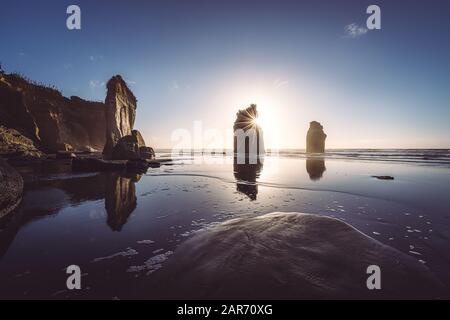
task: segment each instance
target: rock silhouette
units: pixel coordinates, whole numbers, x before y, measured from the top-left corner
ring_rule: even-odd
[[[257,108],[256,104],[252,104],[247,108],[237,112],[233,128],[234,132],[234,153],[237,157],[238,164],[242,164],[246,163],[257,164],[257,158],[265,153],[262,128],[255,123],[258,116]]]
[[[327,135],[323,132],[323,127],[320,123],[316,121],[312,121],[311,123],[310,121],[310,127],[307,133],[306,144],[306,152],[309,153],[324,153],[325,151],[325,142]]]
[[[84,150],[88,148],[102,150],[105,143],[105,108],[103,103],[87,101],[75,96],[69,98],[65,97],[56,89],[33,82],[17,74],[10,74],[0,73],[0,124],[9,129],[14,129],[34,143],[37,148],[47,153],[59,151]]]
[[[326,170],[325,163],[324,159],[322,158],[320,159],[307,159],[306,162],[306,169],[309,175],[309,176],[312,181],[316,181],[321,179],[325,170]]]

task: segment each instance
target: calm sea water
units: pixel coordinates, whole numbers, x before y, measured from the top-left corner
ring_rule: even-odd
[[[336,217],[352,225],[362,232],[413,257],[430,268],[445,284],[450,285],[450,154],[449,150],[333,150],[324,156],[307,157],[301,150],[290,150],[267,156],[262,164],[250,166],[236,166],[230,157],[219,154],[215,156],[185,155],[160,168],[151,168],[146,174],[106,173],[72,174],[68,164],[63,162],[35,168],[19,168],[26,180],[26,189],[22,204],[16,212],[0,222],[0,298],[121,298],[146,296],[151,289],[141,284],[160,269],[180,244],[196,232],[235,217],[250,217],[276,211],[296,211]],[[83,289],[75,292],[67,290],[65,268],[73,264],[80,265],[82,272]],[[396,179],[390,181],[379,180],[371,176],[391,175]],[[161,150],[160,156],[169,156],[168,152]]]

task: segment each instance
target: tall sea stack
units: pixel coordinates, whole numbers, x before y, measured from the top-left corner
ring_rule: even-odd
[[[145,142],[139,131],[133,129],[136,116],[137,100],[120,75],[116,75],[109,80],[107,84],[107,96],[105,100],[106,112],[105,111],[106,123],[106,142],[103,151],[103,155],[105,159],[122,160],[126,160],[149,159],[154,158],[155,154],[153,149],[145,146]]]
[[[104,158],[111,158],[112,156],[113,150],[119,140],[124,137],[131,135],[133,128],[136,116],[137,100],[120,75],[116,75],[109,80],[107,84],[107,95],[105,100],[106,110],[106,143],[103,150]]]
[[[324,153],[325,151],[325,142],[327,135],[323,132],[323,127],[320,123],[316,121],[312,121],[311,123],[310,121],[310,127],[307,133],[306,144],[306,152],[309,153]]]
[[[258,116],[256,104],[251,104],[248,108],[237,111],[236,118],[233,128],[234,132],[234,149],[235,159],[239,165],[247,163],[254,164],[258,163],[258,158],[265,154],[262,128],[255,122]]]

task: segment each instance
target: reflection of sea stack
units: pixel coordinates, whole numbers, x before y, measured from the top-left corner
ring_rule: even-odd
[[[311,123],[310,121],[310,127],[307,134],[306,148],[306,152],[311,153],[324,153],[325,151],[325,140],[327,136],[323,131],[323,127],[320,123],[316,121],[312,121]]]
[[[120,231],[130,215],[136,207],[137,203],[135,184],[140,178],[140,175],[123,176],[114,173],[108,176],[107,175],[105,198],[105,205],[108,217],[107,222],[111,229],[115,231]]]
[[[323,158],[319,158],[321,159],[307,159],[306,162],[306,169],[308,173],[311,180],[315,181],[321,179],[323,175],[323,173],[326,169],[325,164],[325,162]]]
[[[234,164],[234,175],[236,179],[236,187],[237,191],[246,194],[252,201],[257,199],[258,187],[256,181],[260,174],[263,166],[262,158],[258,158],[257,164],[238,164],[235,157]]]
[[[256,164],[259,156],[264,154],[264,145],[262,129],[259,125],[256,124],[256,120],[258,116],[257,107],[254,103],[247,108],[237,112],[233,128],[234,132],[234,152],[238,159],[237,160],[239,164],[249,163]]]

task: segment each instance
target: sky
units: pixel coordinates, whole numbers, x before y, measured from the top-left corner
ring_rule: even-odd
[[[147,144],[160,149],[188,144],[196,148],[228,148],[232,146],[232,127],[237,110],[256,102],[267,148],[305,148],[305,139],[310,120],[320,121],[327,135],[327,148],[450,148],[450,2],[443,0],[419,1],[355,1],[211,0],[156,1],[72,0],[38,1],[0,0],[0,60],[6,72],[19,72],[34,80],[58,87],[65,96],[76,95],[86,99],[103,101],[106,94],[105,82],[114,74],[121,74],[139,100],[135,128],[142,132]],[[368,30],[366,8],[374,3],[381,8],[381,30]],[[77,4],[81,10],[81,30],[67,30],[67,6]]]

